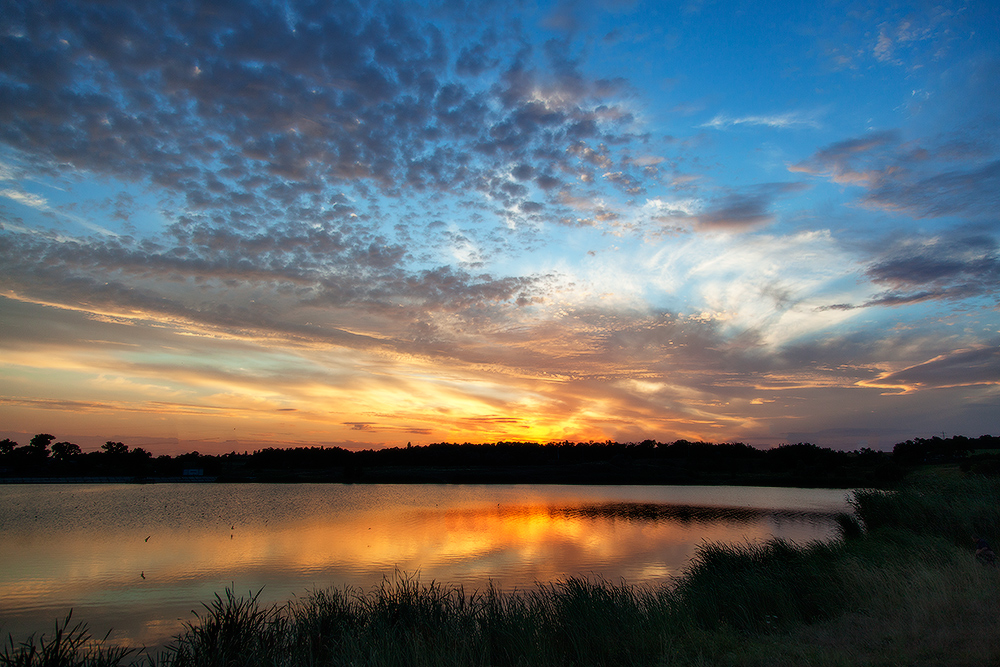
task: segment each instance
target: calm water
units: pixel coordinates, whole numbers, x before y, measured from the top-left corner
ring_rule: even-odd
[[[728,487],[627,487],[535,485],[269,485],[157,484],[145,485],[0,485],[0,633],[19,639],[34,631],[50,631],[55,620],[73,609],[74,619],[86,621],[96,636],[113,629],[111,638],[123,643],[152,646],[164,643],[205,603],[228,586],[241,593],[262,589],[261,600],[279,602],[316,588],[350,585],[368,589],[398,571],[419,574],[419,579],[464,585],[467,590],[483,587],[490,580],[504,589],[525,588],[573,575],[597,576],[634,583],[659,583],[682,571],[699,543],[762,540],[774,535],[801,542],[830,538],[835,532],[834,513],[847,509],[848,492],[841,490]]]

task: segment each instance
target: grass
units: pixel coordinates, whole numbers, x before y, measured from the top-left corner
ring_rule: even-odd
[[[959,546],[970,546],[972,534],[980,534],[998,537],[997,530],[1000,525],[1000,482],[976,476],[935,478],[924,476],[892,492],[870,491],[856,493],[852,502],[856,514],[872,532],[884,528],[898,528],[918,535],[940,537],[948,540]]]
[[[122,664],[136,653],[133,649],[105,645],[106,635],[102,641],[95,641],[84,623],[72,624],[72,611],[65,619],[56,622],[52,635],[32,635],[19,644],[15,644],[12,637],[8,637],[8,642],[0,656],[0,665],[7,667],[112,667]]]
[[[603,580],[569,579],[513,595],[492,587],[468,594],[461,588],[419,583],[416,579],[399,574],[371,591],[344,589],[316,590],[305,598],[280,607],[261,608],[253,597],[219,596],[204,616],[188,626],[169,649],[152,662],[179,667],[254,665],[558,665],[563,664],[642,665],[663,652],[666,626],[671,623],[673,598],[667,589],[646,589]]]
[[[280,666],[287,665],[521,667],[543,666],[724,665],[1000,665],[1000,571],[977,563],[972,554],[971,534],[1000,536],[1000,483],[982,478],[924,476],[892,492],[866,491],[855,494],[852,513],[840,518],[842,538],[829,543],[795,544],[780,540],[731,546],[703,544],[682,576],[672,586],[646,587],[595,579],[572,578],[513,593],[488,588],[471,592],[398,574],[370,591],[348,588],[319,590],[283,605],[261,606],[256,595],[221,594],[159,655],[135,654],[91,641],[83,626],[58,625],[54,637],[33,637],[18,646],[11,641],[0,657],[0,665],[125,665],[137,662],[151,667]]]

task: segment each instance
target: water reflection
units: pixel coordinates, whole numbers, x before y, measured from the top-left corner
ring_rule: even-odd
[[[823,522],[829,520],[831,511],[766,509],[753,507],[710,507],[683,505],[670,505],[647,503],[606,503],[553,509],[555,513],[595,519],[616,519],[630,521],[672,522],[710,524],[718,523],[733,524],[743,524],[760,521],[767,518]]]
[[[367,589],[398,570],[473,589],[492,581],[505,589],[522,588],[572,575],[596,575],[638,583],[660,582],[681,571],[701,541],[761,540],[774,535],[798,541],[828,538],[834,531],[833,514],[846,508],[843,491],[685,487],[621,487],[246,485],[163,485],[139,486],[56,486],[0,487],[0,631],[21,637],[33,630],[45,629],[72,607],[75,617],[89,621],[96,635],[114,627],[113,638],[137,644],[159,644],[170,637],[200,604],[228,585],[240,592],[263,589],[262,600],[282,601],[314,587],[352,585]]]

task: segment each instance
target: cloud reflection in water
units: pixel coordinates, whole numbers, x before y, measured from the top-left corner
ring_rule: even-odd
[[[47,627],[70,609],[101,635],[111,626],[119,639],[142,644],[164,642],[199,606],[228,585],[243,593],[264,587],[263,600],[282,601],[316,587],[352,585],[366,590],[398,570],[473,590],[491,582],[510,590],[575,575],[598,576],[635,583],[658,583],[681,571],[700,542],[759,540],[775,535],[798,541],[828,538],[833,530],[832,514],[844,508],[844,491],[763,489],[731,490],[601,487],[322,485],[161,485],[139,487],[5,487],[0,529],[5,547],[0,557],[0,614],[5,619],[3,631],[16,635]],[[713,493],[723,504],[705,504]],[[686,492],[690,502],[676,502]]]

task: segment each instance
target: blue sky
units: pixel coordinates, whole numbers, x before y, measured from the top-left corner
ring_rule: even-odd
[[[885,447],[914,436],[996,433],[1000,368],[998,286],[1000,11],[989,3],[412,3],[5,3],[0,21],[0,421],[15,440],[43,430],[92,448],[110,438],[157,451],[213,451],[297,444],[366,447],[433,441],[706,439],[766,445],[802,441],[837,447]]]

